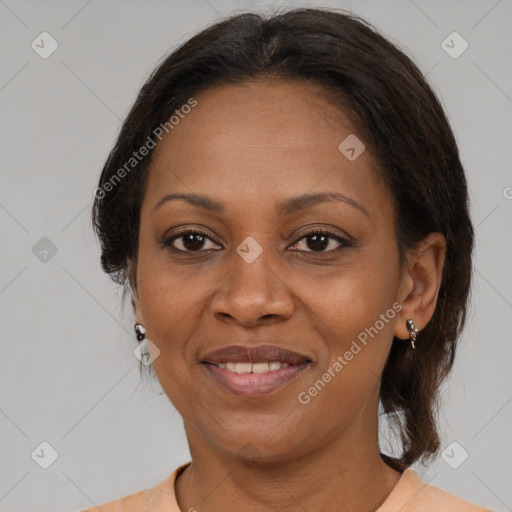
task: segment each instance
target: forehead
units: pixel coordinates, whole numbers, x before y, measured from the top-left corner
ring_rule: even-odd
[[[185,141],[204,151],[225,149],[229,154],[239,150],[250,155],[252,150],[260,150],[262,146],[276,155],[285,153],[290,149],[300,153],[307,153],[311,148],[328,150],[334,140],[326,135],[335,130],[350,133],[356,131],[342,111],[324,98],[323,89],[316,85],[307,83],[287,82],[280,80],[266,81],[259,80],[233,85],[223,85],[208,89],[197,96],[197,106],[188,114],[164,138],[157,152],[174,149]]]
[[[195,97],[198,104],[167,133],[154,151],[145,199],[154,203],[164,194],[177,190],[189,192],[206,193],[215,197],[241,201],[272,196],[273,198],[319,191],[334,190],[355,196],[359,202],[374,203],[377,195],[382,202],[388,195],[378,176],[376,165],[368,145],[355,160],[349,159],[338,147],[346,140],[360,142],[356,150],[360,151],[363,143],[362,138],[342,110],[326,100],[319,85],[279,81],[257,81],[240,84],[219,86],[205,91]]]

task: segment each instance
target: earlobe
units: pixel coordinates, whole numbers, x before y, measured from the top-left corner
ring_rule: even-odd
[[[446,248],[446,238],[440,233],[431,233],[423,239],[417,247],[408,253],[404,279],[405,284],[402,288],[403,298],[401,302],[402,309],[395,325],[395,337],[405,340],[410,339],[411,331],[407,322],[411,320],[419,331],[423,330],[434,314],[440,287],[441,287]]]

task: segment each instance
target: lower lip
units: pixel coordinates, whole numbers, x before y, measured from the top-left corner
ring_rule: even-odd
[[[299,374],[307,368],[308,364],[293,365],[264,373],[237,373],[224,369],[212,364],[204,363],[203,365],[211,376],[223,387],[232,393],[239,396],[250,398],[266,395],[274,391],[283,387],[296,379]]]

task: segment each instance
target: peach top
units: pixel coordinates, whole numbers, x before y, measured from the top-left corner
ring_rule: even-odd
[[[376,512],[431,512],[435,511],[452,512],[492,512],[491,509],[480,507],[434,486],[424,483],[413,469],[406,469],[390,494]],[[191,462],[179,467],[171,474],[153,488],[140,491],[110,502],[84,510],[79,512],[124,512],[183,512],[179,509],[176,499],[174,485],[176,478]]]

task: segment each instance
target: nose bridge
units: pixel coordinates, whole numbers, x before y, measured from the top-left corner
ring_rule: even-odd
[[[219,318],[225,319],[229,318],[248,325],[257,323],[265,319],[287,318],[293,314],[293,302],[287,286],[279,276],[272,252],[269,248],[263,248],[254,238],[248,237],[233,252],[230,258],[231,269],[224,277],[224,281],[212,301],[212,313]]]

